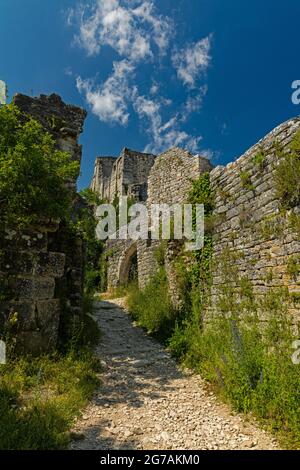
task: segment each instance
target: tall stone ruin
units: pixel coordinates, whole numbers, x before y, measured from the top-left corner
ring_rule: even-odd
[[[57,343],[62,309],[67,307],[71,315],[80,315],[82,311],[83,271],[83,244],[81,239],[68,240],[59,220],[43,220],[38,228],[21,233],[11,230],[6,231],[0,247],[3,254],[0,261],[0,281],[5,281],[9,286],[10,294],[9,299],[0,301],[0,331],[6,330],[12,319],[16,320],[15,327],[17,331],[14,348],[18,351],[36,354],[50,351],[54,349]],[[36,99],[18,93],[14,98],[13,102],[22,112],[32,117],[41,123],[44,129],[52,134],[60,150],[69,152],[72,159],[81,162],[82,149],[78,142],[79,135],[82,131],[86,113],[83,109],[65,104],[58,95],[53,94],[49,96],[42,95]],[[69,182],[69,190],[73,193],[74,207],[77,203],[76,188],[76,180]]]

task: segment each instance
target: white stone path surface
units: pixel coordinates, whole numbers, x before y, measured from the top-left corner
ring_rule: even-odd
[[[133,324],[123,306],[123,298],[112,301],[95,302],[94,315],[98,322],[102,333],[101,341],[97,351],[103,362],[104,369],[101,375],[101,383],[92,400],[74,427],[74,439],[71,443],[70,449],[95,449],[99,450],[116,449],[192,450],[233,449],[277,449],[276,441],[254,422],[234,413],[209,391],[202,378],[178,367],[167,351],[158,343],[145,334],[143,330]]]

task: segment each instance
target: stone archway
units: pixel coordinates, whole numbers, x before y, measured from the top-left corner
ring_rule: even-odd
[[[119,266],[119,273],[118,277],[120,285],[127,285],[131,281],[138,278],[138,262],[137,247],[137,243],[135,242],[128,248],[120,259]]]

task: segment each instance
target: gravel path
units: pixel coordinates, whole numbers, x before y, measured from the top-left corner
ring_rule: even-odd
[[[102,338],[98,348],[99,355],[103,361],[104,370],[101,376],[101,384],[94,397],[73,429],[74,438],[70,447],[74,449],[156,449],[188,450],[221,449],[277,449],[275,440],[253,422],[247,422],[244,417],[234,414],[209,391],[200,377],[178,367],[161,345],[146,335],[143,330],[135,326],[122,306],[125,301],[119,299],[112,301],[95,302],[94,314],[102,331]]]

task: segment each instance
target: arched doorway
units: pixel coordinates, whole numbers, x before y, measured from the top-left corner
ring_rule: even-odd
[[[134,243],[126,250],[125,254],[121,257],[120,261],[119,276],[119,285],[127,285],[131,282],[138,281],[138,264],[137,249],[137,245],[138,244]]]

